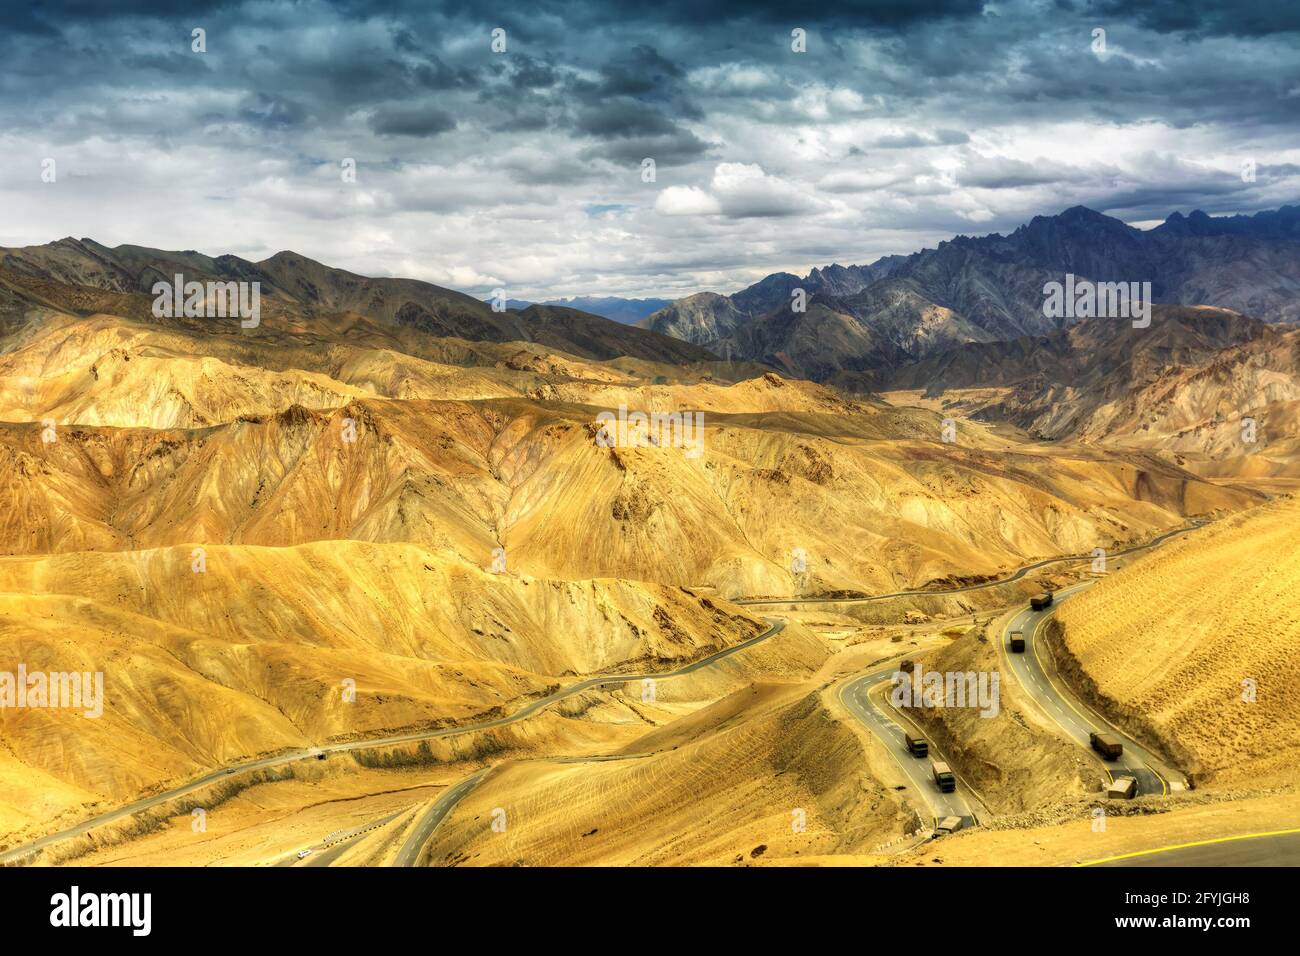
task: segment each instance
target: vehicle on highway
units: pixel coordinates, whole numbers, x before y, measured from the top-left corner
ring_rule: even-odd
[[[905,659],[899,663],[899,671],[907,673],[913,673],[916,664],[910,659]]]
[[[1031,598],[1030,605],[1033,610],[1038,611],[1043,610],[1052,605],[1054,597],[1052,592],[1047,591]]]
[[[1119,739],[1112,734],[1094,732],[1090,734],[1090,746],[1106,760],[1113,761],[1119,758],[1123,751],[1123,746]]]
[[[310,847],[302,850],[298,852],[297,857],[299,859],[303,859],[311,855],[313,851]]]
[[[1129,776],[1120,776],[1115,778],[1107,788],[1106,795],[1108,799],[1131,799],[1137,794],[1137,783],[1136,778]]]
[[[1012,632],[1010,636],[1009,647],[1012,652],[1021,653],[1025,651],[1025,643],[1023,631],[1017,630]]]
[[[913,734],[905,731],[904,735],[906,748],[910,754],[916,757],[924,757],[928,756],[928,741],[922,736]]]
[[[956,780],[955,775],[947,764],[941,761],[936,761],[932,763],[932,774],[935,782],[941,792],[953,792],[956,788]]]
[[[962,828],[962,818],[955,816],[948,816],[940,820],[937,825],[935,831],[936,834],[944,834],[956,832]]]

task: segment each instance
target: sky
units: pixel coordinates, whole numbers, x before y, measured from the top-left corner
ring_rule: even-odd
[[[519,3],[401,2],[64,0],[0,6],[0,246],[39,244],[65,236],[261,259],[285,249],[361,274],[409,276],[485,297],[498,287],[515,299],[602,295],[677,297],[703,290],[733,292],[769,274],[912,252],[957,234],[1003,232],[1079,203],[1145,227],[1175,212],[1250,213],[1300,201],[1300,4],[1261,0],[1010,0],[865,0],[795,12],[791,3],[696,0]]]

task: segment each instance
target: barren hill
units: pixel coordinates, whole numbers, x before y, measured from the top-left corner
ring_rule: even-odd
[[[31,304],[48,304],[79,312],[110,311],[148,320],[154,283],[182,275],[185,281],[222,281],[257,282],[270,310],[267,321],[311,321],[320,316],[351,314],[364,316],[383,325],[416,329],[428,335],[494,342],[534,342],[584,357],[609,358],[621,355],[677,363],[706,360],[712,356],[704,349],[652,332],[565,307],[541,306],[498,312],[471,296],[412,279],[366,277],[328,266],[292,252],[282,252],[256,263],[229,255],[212,257],[192,251],[174,252],[134,246],[107,247],[88,239],[67,238],[42,246],[0,249],[0,283],[11,298]],[[101,303],[93,303],[97,292],[106,295]]]
[[[502,546],[513,569],[562,578],[619,577],[717,587],[726,595],[784,594],[838,589],[897,590],[956,575],[997,573],[1036,557],[1107,547],[1182,523],[1187,515],[1245,504],[1250,495],[1212,485],[1146,454],[1044,452],[966,423],[953,443],[942,442],[940,415],[841,396],[823,387],[768,375],[731,384],[703,375],[649,376],[661,368],[514,353],[501,367],[453,366],[353,344],[351,335],[310,350],[289,341],[282,351],[100,317],[54,318],[14,334],[0,364],[9,424],[0,427],[6,551],[24,553],[214,544],[290,545],[335,538],[416,543],[485,568]],[[596,416],[621,408],[703,414],[702,454],[671,447],[601,447]],[[805,572],[790,571],[795,548],[808,557]],[[277,368],[259,364],[273,353]]]
[[[1267,325],[1223,309],[1156,306],[1150,328],[1137,329],[1127,322],[1091,318],[1054,335],[964,346],[880,376],[885,388],[920,391],[946,408],[985,420],[1010,422],[1039,438],[1148,449],[1208,475],[1255,477],[1297,474],[1295,408],[1300,396],[1300,332]]]
[[[1120,573],[1064,603],[1056,615],[1076,680],[1090,687],[1106,709],[1128,725],[1152,736],[1201,784],[1254,786],[1295,781],[1295,763],[1300,754],[1300,719],[1294,703],[1300,692],[1300,620],[1294,595],[1300,575],[1300,552],[1293,546],[1300,532],[1300,502],[1288,497],[1187,536],[1138,561]]]
[[[92,720],[75,710],[0,709],[0,792],[0,833],[100,800],[116,802],[219,766],[293,747],[417,727],[443,727],[501,715],[558,686],[561,677],[686,661],[755,635],[764,625],[744,613],[673,587],[626,581],[559,582],[486,572],[414,546],[339,541],[293,548],[207,546],[198,572],[191,547],[0,559],[0,656],[36,669],[104,673],[104,716]],[[344,680],[354,683],[355,702],[344,699]]]

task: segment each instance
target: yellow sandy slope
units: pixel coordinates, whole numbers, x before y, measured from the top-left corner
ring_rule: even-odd
[[[655,731],[624,752],[628,759],[585,763],[529,762],[502,768],[473,791],[442,824],[423,862],[432,865],[655,865],[728,864],[768,858],[843,852],[863,852],[900,830],[908,814],[896,796],[871,777],[862,747],[850,729],[830,716],[816,693],[798,685],[758,685],[740,691],[695,714]],[[504,811],[505,831],[491,828],[495,810]]]
[[[1300,751],[1300,560],[1300,501],[1286,499],[1265,505],[1168,544],[1112,578],[1065,603],[1058,613],[1066,643],[1083,673],[1115,714],[1157,737],[1169,753],[1199,780],[1235,784],[1294,780]],[[1253,681],[1254,701],[1247,699]]]
[[[0,831],[84,802],[119,800],[248,757],[316,742],[422,727],[447,726],[505,713],[579,675],[639,666],[657,671],[745,639],[763,630],[763,622],[678,588],[631,581],[549,581],[488,572],[438,557],[414,545],[333,542],[290,548],[208,547],[203,571],[196,574],[190,547],[129,552],[0,558],[0,669],[103,672],[106,702],[99,718],[68,709],[0,708]],[[355,683],[355,701],[344,700],[345,680]]]

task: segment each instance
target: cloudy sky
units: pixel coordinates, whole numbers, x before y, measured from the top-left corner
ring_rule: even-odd
[[[910,252],[953,235],[1008,231],[1031,217],[1082,203],[1142,226],[1175,211],[1252,212],[1300,200],[1300,5],[1266,0],[1009,0],[862,0],[795,15],[787,3],[680,0],[495,4],[463,2],[174,2],[40,1],[0,11],[0,246],[43,243],[66,235],[259,259],[285,248],[364,274],[412,276],[480,295],[501,286],[517,299],[586,294],[678,296],[701,290],[734,291],[767,274]],[[344,182],[343,160],[356,160],[355,182]],[[193,51],[195,28],[205,31],[206,52]],[[493,51],[493,30],[504,30],[505,52]],[[794,30],[806,34],[806,51],[795,52]],[[1246,160],[1255,161],[1255,180],[1242,181]]]

